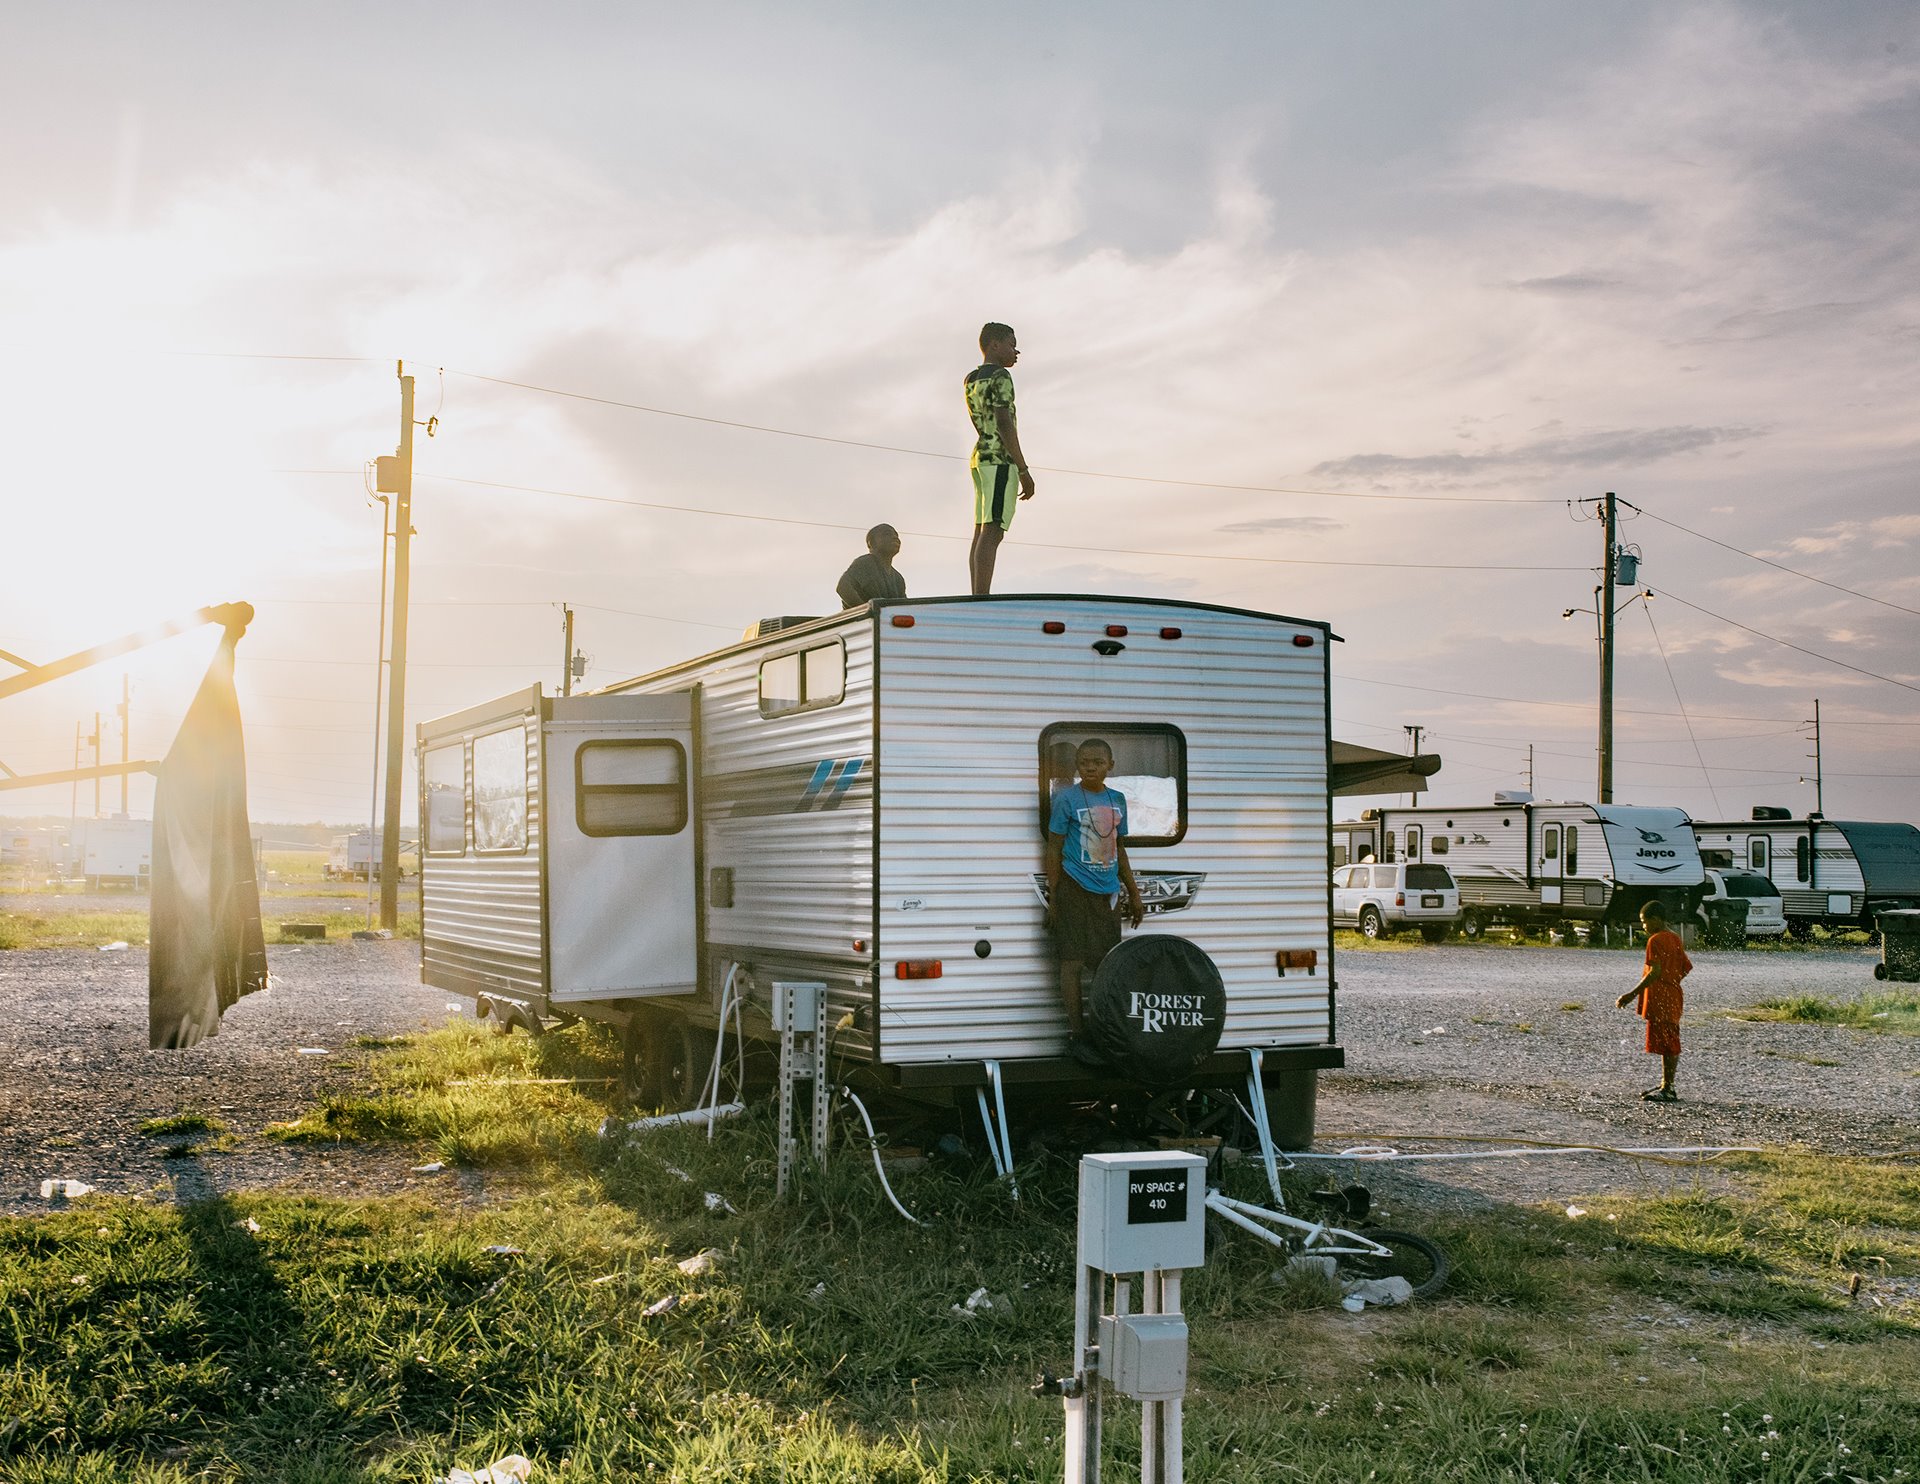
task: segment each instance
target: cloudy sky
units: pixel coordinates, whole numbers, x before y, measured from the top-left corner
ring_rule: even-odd
[[[1802,720],[1822,700],[1829,814],[1920,819],[1920,245],[1920,11],[1909,4],[815,5],[350,6],[40,4],[12,7],[0,83],[0,424],[6,443],[0,648],[41,660],[203,603],[244,597],[261,613],[240,650],[256,819],[364,818],[372,768],[380,520],[362,469],[397,440],[397,359],[419,379],[419,440],[410,722],[558,675],[562,599],[601,684],[716,646],[759,614],[820,611],[866,525],[885,518],[908,532],[901,564],[916,595],[961,591],[970,512],[960,385],[987,317],[1017,326],[1023,439],[1040,483],[1001,559],[999,589],[1164,594],[1328,619],[1336,626],[1336,734],[1397,750],[1415,723],[1447,761],[1433,798],[1463,803],[1524,782],[1530,742],[1541,796],[1592,796],[1595,665],[1590,607],[1602,537],[1581,502],[1612,488],[1644,513],[1622,526],[1657,597],[1621,616],[1618,798],[1742,816],[1754,802],[1812,806]],[[0,761],[22,773],[70,766],[75,722],[118,699],[118,667],[0,703]],[[135,756],[162,751],[211,647],[202,634],[132,660]],[[11,814],[66,811],[66,787],[0,799]]]

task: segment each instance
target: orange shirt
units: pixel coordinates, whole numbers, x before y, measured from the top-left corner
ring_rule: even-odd
[[[1683,1012],[1682,982],[1693,966],[1678,935],[1668,929],[1650,935],[1646,948],[1645,964],[1655,971],[1655,977],[1647,985],[1642,1001],[1641,1013],[1645,1019],[1678,1022]]]

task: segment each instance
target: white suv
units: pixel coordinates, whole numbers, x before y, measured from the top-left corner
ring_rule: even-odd
[[[1744,899],[1747,903],[1746,934],[1748,938],[1779,937],[1788,930],[1781,896],[1776,885],[1768,878],[1755,872],[1721,868],[1709,868],[1705,871],[1706,887],[1699,916],[1703,924],[1708,920],[1707,903],[1717,900]]]
[[[1381,939],[1403,926],[1418,926],[1427,942],[1442,942],[1459,922],[1461,914],[1458,886],[1445,866],[1428,863],[1391,862],[1350,865],[1333,871],[1333,919],[1337,925],[1353,925],[1367,939]]]

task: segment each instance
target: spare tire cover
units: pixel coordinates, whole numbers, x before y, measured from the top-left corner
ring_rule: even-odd
[[[1176,936],[1156,934],[1127,939],[1105,956],[1084,999],[1083,1018],[1087,1040],[1117,1070],[1146,1082],[1166,1084],[1185,1078],[1216,1049],[1222,1033],[1226,1006],[1225,988],[1218,969],[1204,951],[1190,941]]]

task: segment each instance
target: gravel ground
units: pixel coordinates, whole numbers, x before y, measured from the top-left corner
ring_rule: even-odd
[[[358,1081],[369,1052],[352,1047],[356,1036],[389,1036],[443,1021],[453,1000],[418,983],[418,945],[409,942],[347,942],[307,948],[269,947],[274,987],[244,999],[225,1015],[221,1034],[186,1052],[150,1052],[146,1047],[146,951],[50,950],[0,954],[0,1049],[9,1073],[0,1093],[0,1213],[45,1210],[37,1192],[44,1177],[76,1177],[104,1192],[168,1198],[287,1183],[311,1189],[361,1193],[418,1183],[407,1171],[415,1158],[380,1148],[286,1146],[256,1137],[264,1125],[297,1117],[321,1091]],[[142,1136],[139,1123],[185,1110],[211,1113],[241,1137],[232,1150],[169,1159],[166,1148],[191,1141]],[[325,1055],[302,1055],[301,1048],[326,1048]]]
[[[1913,1038],[1812,1025],[1741,1022],[1723,1014],[1763,998],[1808,992],[1845,1000],[1875,988],[1868,949],[1775,953],[1697,952],[1689,987],[1678,1105],[1645,1105],[1637,1094],[1657,1080],[1657,1062],[1641,1050],[1640,1022],[1612,1002],[1639,977],[1637,953],[1445,945],[1406,951],[1345,951],[1339,959],[1339,1036],[1350,1066],[1321,1080],[1321,1150],[1402,1136],[1407,1151],[1448,1149],[1405,1136],[1473,1134],[1613,1145],[1762,1144],[1863,1153],[1920,1147],[1920,1048]],[[342,943],[271,950],[276,986],[235,1006],[218,1037],[186,1053],[147,1052],[145,951],[54,950],[0,954],[0,1048],[10,1072],[0,1092],[0,1212],[40,1211],[39,1180],[74,1176],[104,1191],[164,1198],[279,1184],[351,1194],[419,1186],[479,1197],[484,1181],[410,1176],[411,1153],[374,1147],[288,1148],[257,1137],[264,1125],[297,1116],[321,1090],[355,1083],[369,1053],[352,1047],[355,1037],[392,1035],[443,1021],[457,1001],[419,984],[415,943]],[[1704,1178],[1698,1170],[1599,1155],[1365,1166],[1362,1178],[1378,1190],[1450,1205],[1503,1200],[1561,1202],[1607,1189],[1659,1189]],[[140,1122],[188,1109],[216,1113],[238,1137],[229,1151],[165,1158],[168,1141],[139,1134]]]

